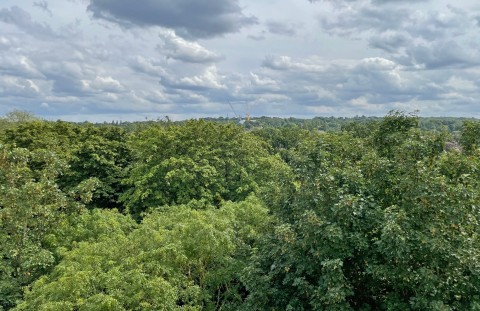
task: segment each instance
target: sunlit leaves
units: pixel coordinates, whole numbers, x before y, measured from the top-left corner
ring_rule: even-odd
[[[266,211],[255,198],[251,198],[243,203],[228,203],[220,209],[212,207],[202,210],[194,210],[186,206],[179,206],[156,211],[146,216],[136,229],[131,230],[131,223],[113,211],[97,211],[78,220],[85,225],[70,233],[80,241],[73,249],[64,253],[61,261],[51,273],[40,278],[26,294],[25,301],[15,310],[46,310],[63,308],[67,310],[87,310],[97,304],[105,306],[106,310],[236,310],[243,300],[240,276],[257,238],[268,229],[270,221]],[[96,237],[88,233],[89,227],[96,231]]]

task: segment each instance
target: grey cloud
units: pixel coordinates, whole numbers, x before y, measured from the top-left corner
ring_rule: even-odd
[[[428,2],[431,0],[372,0],[372,3],[379,4],[393,4],[412,3],[424,2]],[[346,3],[359,3],[363,1],[361,0],[309,0],[309,2],[329,2],[333,3],[338,6],[342,6]]]
[[[413,65],[423,66],[428,69],[434,69],[452,67],[456,67],[463,68],[480,65],[480,52],[476,49],[466,49],[454,41],[449,40],[429,45],[416,45],[410,48],[409,52]]]
[[[0,56],[0,73],[9,75],[14,76],[33,79],[40,78],[44,78],[43,74],[38,70],[33,62],[27,57],[23,55],[18,56],[14,56],[8,57],[4,56]]]
[[[243,12],[237,0],[206,0],[202,1],[192,0],[144,0],[133,5],[130,0],[91,0],[87,10],[92,12],[94,17],[107,20],[118,23],[125,26],[159,26],[174,29],[177,34],[187,37],[200,38],[210,38],[223,35],[229,33],[238,32],[241,28],[258,22],[256,18],[252,16],[246,16]]]
[[[147,59],[141,56],[137,56],[137,57],[131,59],[129,63],[130,67],[134,70],[148,75],[154,77],[162,77],[166,75],[165,71],[162,66],[158,63],[150,59]]]
[[[57,95],[62,96],[70,96],[81,97],[86,96],[83,85],[80,80],[75,79],[71,77],[61,74],[52,74],[47,77],[53,81],[52,92]]]
[[[272,71],[271,75],[279,82],[283,94],[290,96],[296,101],[312,105],[320,104],[325,105],[340,105],[344,102],[350,101],[366,95],[372,103],[379,103],[400,100],[412,100],[420,91],[417,84],[418,80],[414,73],[402,71],[400,66],[393,61],[382,58],[369,58],[358,61],[353,64],[324,64],[320,61],[313,59],[303,61],[280,57],[280,61],[270,60],[270,64],[277,64],[273,67],[264,67]],[[295,84],[290,81],[302,81],[301,85],[296,82],[296,87],[290,86]]]
[[[420,38],[428,41],[437,40],[445,37],[452,33],[457,34],[463,34],[464,30],[473,24],[473,17],[469,16],[468,13],[452,6],[447,6],[447,10],[443,12],[435,11],[425,11],[415,10],[409,7],[396,6],[382,7],[375,6],[371,3],[367,2],[360,2],[352,8],[351,7],[338,9],[332,14],[324,14],[319,16],[319,22],[322,28],[330,34],[346,36],[373,35],[376,36],[385,32],[392,32],[405,31],[413,38]]]
[[[52,84],[52,93],[59,95],[68,95],[82,97],[87,95],[85,85],[81,80],[92,80],[96,75],[96,70],[87,65],[82,66],[80,63],[72,62],[65,62],[43,61],[40,70]]]
[[[325,66],[320,60],[312,59],[299,60],[285,57],[269,58],[268,63],[276,66],[265,66],[262,71],[264,76],[276,81],[282,91],[268,93],[268,90],[260,90],[265,92],[257,96],[268,94],[291,98],[285,102],[293,105],[311,107],[312,111],[331,114],[342,114],[360,113],[380,115],[395,107],[399,109],[419,109],[423,112],[434,113],[440,111],[450,111],[450,105],[459,105],[465,102],[464,111],[473,109],[472,103],[480,94],[480,89],[477,83],[480,77],[480,71],[471,69],[467,72],[455,70],[456,63],[452,66],[446,67],[444,63],[434,71],[413,70],[386,58],[368,58],[352,63],[335,63]],[[252,91],[246,88],[245,92]],[[438,50],[443,51],[439,45]],[[453,73],[457,75],[452,78]]]
[[[402,6],[402,1],[395,2],[391,1],[382,1],[382,3],[391,3],[391,6],[376,6],[370,1],[351,2],[353,7],[339,7],[330,14],[320,14],[319,23],[323,30],[332,35],[345,36],[349,38],[362,39],[368,41],[370,47],[379,49],[387,53],[390,57],[406,66],[429,69],[453,66],[475,66],[478,62],[478,48],[473,38],[468,36],[466,29],[471,29],[475,23],[475,19],[472,14],[454,6],[448,6],[442,11],[422,11],[409,6]]]
[[[268,21],[266,24],[267,28],[270,33],[278,35],[291,36],[295,36],[297,33],[297,27],[291,24],[283,22],[273,21]]]
[[[365,94],[370,94],[381,98],[398,96],[399,95],[412,98],[412,89],[413,85],[409,85],[404,75],[399,69],[397,64],[389,60],[381,58],[368,58],[360,61],[356,66],[349,70],[345,82],[341,84],[340,88],[344,94],[350,94],[350,99],[356,98]]]
[[[376,4],[391,4],[408,3],[415,3],[424,2],[428,2],[431,0],[373,0],[372,2]]]
[[[51,16],[53,16],[52,11],[50,9],[47,1],[43,0],[44,1],[35,2],[32,4],[36,7],[37,7],[46,12]]]
[[[429,41],[433,41],[446,38],[447,37],[455,35],[462,35],[465,33],[465,29],[469,28],[472,24],[472,20],[468,13],[462,11],[448,5],[448,11],[444,12],[415,12],[410,14],[410,22],[405,24],[405,29],[409,32],[412,37],[418,37]]]
[[[266,39],[265,35],[262,33],[263,34],[255,35],[248,35],[248,38],[255,41],[262,41]]]
[[[372,30],[377,33],[394,29],[401,29],[404,23],[410,19],[411,11],[404,8],[384,8],[374,7],[370,5],[363,5],[353,9],[349,8],[340,10],[334,13],[336,14],[322,15],[319,18],[319,23],[324,30],[331,34],[345,36],[349,36],[362,32]]]
[[[396,54],[404,47],[411,43],[409,35],[399,32],[387,31],[370,38],[368,40],[371,47],[383,50],[387,52]]]
[[[47,25],[38,23],[33,21],[30,14],[24,10],[17,6],[14,6],[9,9],[6,8],[0,9],[0,22],[2,22],[14,25],[31,35],[38,37],[57,37],[53,30]]]
[[[289,58],[286,57],[280,58],[270,56],[266,56],[262,62],[262,67],[264,67],[275,70],[287,70],[291,67],[289,63]]]

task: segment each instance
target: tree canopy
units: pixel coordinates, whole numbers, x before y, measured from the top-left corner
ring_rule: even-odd
[[[414,114],[393,111],[383,118],[318,118],[303,124],[296,119],[262,119],[247,126],[235,125],[227,119],[220,122],[193,120],[177,123],[169,121],[148,122],[136,125],[84,124],[45,121],[28,115],[16,114],[19,118],[6,117],[0,132],[0,310],[212,310],[293,310],[298,311],[349,310],[480,310],[479,218],[480,202],[480,126],[476,120],[461,120],[464,126],[456,133],[458,119],[425,120]]]

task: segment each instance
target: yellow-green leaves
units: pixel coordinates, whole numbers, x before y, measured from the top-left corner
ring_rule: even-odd
[[[271,220],[266,211],[255,198],[251,198],[241,203],[227,203],[220,210],[211,206],[203,210],[194,210],[186,206],[178,206],[156,211],[146,216],[134,230],[130,221],[112,211],[95,211],[79,217],[76,221],[78,229],[69,233],[73,240],[81,241],[72,249],[64,252],[60,262],[51,273],[40,278],[26,294],[25,301],[15,310],[48,310],[62,307],[67,310],[122,310],[235,310],[242,302],[242,286],[240,276],[257,238],[267,230]],[[88,234],[91,229],[95,234]]]

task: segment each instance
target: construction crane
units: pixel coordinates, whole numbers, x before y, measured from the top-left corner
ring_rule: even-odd
[[[238,123],[248,122],[252,121],[251,120],[250,109],[250,105],[247,104],[247,110],[245,120],[242,122],[242,117],[236,113],[236,112],[231,102],[228,102],[229,105],[235,116],[238,120]]]
[[[239,124],[241,122],[241,118],[236,112],[232,104],[230,103],[232,102],[228,102],[228,105],[229,103],[231,109],[233,112],[235,116],[238,120]]]

